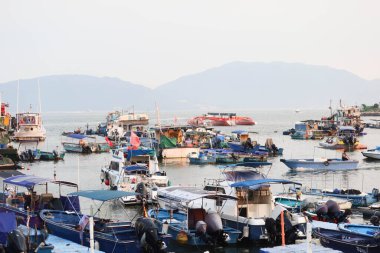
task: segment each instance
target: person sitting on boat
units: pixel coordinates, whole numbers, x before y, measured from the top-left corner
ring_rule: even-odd
[[[252,142],[250,138],[247,138],[247,140],[244,144],[244,149],[252,149],[253,147]]]
[[[345,153],[347,152],[343,152],[342,155],[342,160],[345,161],[350,160],[349,156]]]

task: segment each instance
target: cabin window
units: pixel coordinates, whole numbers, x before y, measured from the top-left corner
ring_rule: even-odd
[[[117,162],[111,161],[109,169],[110,168],[112,170],[118,171],[119,169],[119,163]]]
[[[204,190],[209,191],[216,191],[221,193],[226,194],[225,189],[221,187],[213,186],[208,186],[210,185],[206,186],[205,185]]]

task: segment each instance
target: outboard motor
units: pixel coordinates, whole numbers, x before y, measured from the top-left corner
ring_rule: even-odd
[[[54,158],[58,158],[59,154],[58,154],[57,150],[53,150],[52,152],[54,156]]]
[[[374,187],[372,191],[372,195],[375,199],[376,197],[376,199],[378,202],[380,198],[379,189],[375,188]]]
[[[151,218],[139,217],[135,223],[135,227],[138,239],[140,240],[141,245],[141,249],[145,252],[154,253],[158,253],[165,252],[166,245],[163,241],[159,239],[158,233],[158,229]]]
[[[336,201],[330,200],[329,199],[326,203],[326,205],[328,208],[328,213],[329,217],[334,218],[338,216],[341,211],[339,206]]]
[[[27,248],[26,239],[22,232],[20,230],[16,229],[15,229],[8,234],[7,240],[8,244],[7,248],[7,252],[18,253],[22,253],[27,252]]]
[[[277,234],[278,234],[276,225],[276,221],[272,218],[269,218],[265,219],[265,228],[269,236],[269,243],[272,243],[270,244],[275,245],[277,241]]]
[[[328,213],[328,209],[327,205],[322,205],[318,207],[317,207],[316,211],[317,217],[318,215],[319,220],[321,220],[326,217]]]
[[[142,182],[141,182],[136,185],[136,189],[135,192],[141,194],[136,197],[140,200],[147,199],[148,195],[148,192],[146,187],[144,183]]]
[[[223,245],[227,245],[227,241],[229,240],[228,235],[223,231],[223,227],[222,220],[219,214],[215,212],[210,212],[206,214],[205,219],[205,223],[207,224],[206,231],[209,236],[211,236],[211,239],[214,244]]]
[[[373,215],[370,219],[371,224],[373,224],[375,226],[380,226],[380,220],[379,216],[375,215]]]

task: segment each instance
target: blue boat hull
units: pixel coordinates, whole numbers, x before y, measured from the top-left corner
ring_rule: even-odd
[[[316,161],[313,159],[281,159],[280,161],[282,162],[288,167],[293,170],[348,170],[357,169],[358,165],[358,161],[344,161],[337,159],[330,159],[326,161]]]
[[[345,224],[339,224],[338,227],[341,231],[352,233],[360,235],[371,238],[374,238],[375,235],[380,235],[380,227],[378,226],[369,225],[365,225]]]
[[[366,253],[376,253],[380,252],[380,240],[373,239],[366,237],[358,235],[337,230],[332,230],[320,228],[314,231],[314,235],[319,238],[322,246],[330,248],[344,252],[354,253],[356,252],[361,253],[365,252]]]
[[[173,223],[173,225],[169,222],[168,231],[167,233],[171,235],[173,239],[177,239],[179,234],[185,232],[187,236],[187,240],[186,244],[193,246],[202,245],[209,245],[209,243],[205,241],[202,237],[197,235],[195,229],[184,229],[182,225],[184,221],[182,218],[186,215],[175,213],[173,217],[173,221],[179,221],[182,223]],[[160,231],[162,230],[163,224],[166,221],[170,221],[169,215],[170,211],[162,209],[158,211],[152,209],[148,211],[148,216],[155,218],[155,223]],[[239,230],[225,226],[223,228],[223,232],[228,234],[229,238],[228,244],[235,244],[237,243],[241,233]]]
[[[140,247],[139,241],[136,234],[135,230],[131,227],[130,231],[123,230],[123,235],[118,235],[116,239],[113,233],[106,233],[94,231],[94,239],[98,242],[100,250],[106,252],[122,253],[129,252],[133,253],[137,252],[141,252]],[[86,229],[83,233],[83,242],[81,239],[81,232],[75,229],[72,223],[60,223],[66,220],[64,213],[61,219],[59,211],[51,211],[53,216],[52,220],[45,216],[46,210],[42,210],[40,215],[49,231],[50,234],[66,239],[85,246],[89,247],[90,241],[90,236],[88,231]],[[79,217],[77,217],[75,224],[79,224]],[[114,232],[118,232],[117,230]]]
[[[189,158],[190,164],[202,165],[203,164],[212,164],[216,163],[216,157],[207,157],[206,159],[202,157],[203,158],[197,158],[191,157]]]

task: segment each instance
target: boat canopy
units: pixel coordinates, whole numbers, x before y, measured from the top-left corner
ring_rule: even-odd
[[[118,199],[124,197],[140,195],[138,193],[132,192],[108,190],[86,190],[84,191],[74,192],[67,195],[74,196],[76,196],[83,197],[94,200],[103,201],[103,202],[111,200]]]
[[[20,175],[16,176],[10,177],[4,180],[3,182],[6,183],[19,186],[25,187],[29,189],[34,187],[36,185],[43,184],[53,181],[53,180],[46,178],[39,177],[31,175]]]
[[[236,197],[220,193],[221,192],[212,191],[208,191],[195,187],[194,187],[193,187],[171,186],[173,187],[167,187],[159,190],[158,195],[172,200],[178,202],[190,202],[195,200],[204,198],[211,199],[232,199],[236,200],[237,198]]]
[[[3,170],[5,171],[0,171],[0,177],[5,179],[8,178],[20,175],[24,175],[24,174],[16,170]]]
[[[130,161],[132,157],[146,155],[154,156],[155,154],[155,150],[153,149],[138,149],[134,150],[130,149],[132,150],[127,150],[127,160]]]
[[[265,178],[264,175],[256,171],[248,170],[235,170],[231,171],[227,171],[223,172],[224,176],[225,176],[227,181],[238,182],[242,181],[255,180],[263,179]]]
[[[255,186],[263,184],[271,184],[269,183],[276,184],[293,184],[302,185],[302,184],[297,182],[281,179],[271,179],[265,178],[267,179],[250,180],[238,182],[231,184],[231,187],[237,187],[248,188],[252,186]]]
[[[149,170],[147,166],[139,165],[128,165],[130,166],[126,166],[122,168],[127,172],[132,172],[143,171],[147,171]]]

